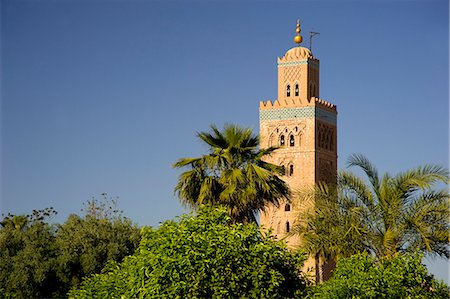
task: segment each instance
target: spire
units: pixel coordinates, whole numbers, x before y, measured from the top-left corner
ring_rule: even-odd
[[[296,34],[294,38],[294,42],[298,44],[299,47],[302,41],[302,36],[300,34],[301,30],[300,25],[300,19],[298,19],[297,22],[296,30]]]

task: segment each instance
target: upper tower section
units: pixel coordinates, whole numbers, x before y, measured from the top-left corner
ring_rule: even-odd
[[[284,56],[278,58],[278,100],[293,100],[301,106],[306,105],[310,102],[312,97],[319,98],[319,60],[315,58],[309,49],[300,46],[302,40],[300,24],[300,21],[297,21],[296,35],[293,41],[299,45],[289,50],[288,50]]]

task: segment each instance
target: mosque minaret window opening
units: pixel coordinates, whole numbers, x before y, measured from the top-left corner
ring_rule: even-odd
[[[290,231],[290,224],[288,220],[286,223],[286,233],[289,233]]]
[[[290,147],[295,146],[295,139],[294,135],[291,134],[289,137],[289,145],[292,146]]]
[[[294,173],[294,166],[292,163],[289,167],[289,176],[292,176]]]
[[[290,204],[286,204],[285,207],[285,211],[287,212],[291,210],[291,208]]]
[[[290,89],[290,85],[287,85],[286,90],[286,96],[289,97],[290,97],[291,90]]]
[[[285,144],[285,137],[286,136],[282,135],[280,137],[280,146],[284,146]]]
[[[299,86],[297,83],[295,86],[295,91],[294,89],[295,95],[295,96],[299,96]]]

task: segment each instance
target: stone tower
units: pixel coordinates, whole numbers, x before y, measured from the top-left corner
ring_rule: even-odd
[[[271,163],[284,166],[287,173],[283,178],[288,184],[293,192],[292,200],[277,207],[272,206],[260,215],[260,224],[267,228],[271,228],[273,234],[280,239],[285,238],[290,248],[295,247],[301,244],[301,240],[297,237],[285,237],[295,224],[304,207],[299,196],[295,194],[296,190],[313,186],[320,181],[330,183],[335,182],[337,173],[337,115],[336,106],[320,99],[319,60],[315,58],[309,49],[301,47],[300,24],[297,23],[297,35],[293,40],[299,45],[289,50],[283,57],[278,58],[278,99],[273,101],[260,102],[260,126],[261,148],[276,146],[280,147],[267,160]],[[314,260],[310,260],[307,266],[315,267]]]

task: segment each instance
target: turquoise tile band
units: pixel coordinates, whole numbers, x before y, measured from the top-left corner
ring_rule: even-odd
[[[307,119],[316,117],[322,121],[335,125],[337,124],[337,115],[331,112],[315,107],[298,107],[294,108],[286,108],[264,109],[260,109],[260,121],[283,120]]]

